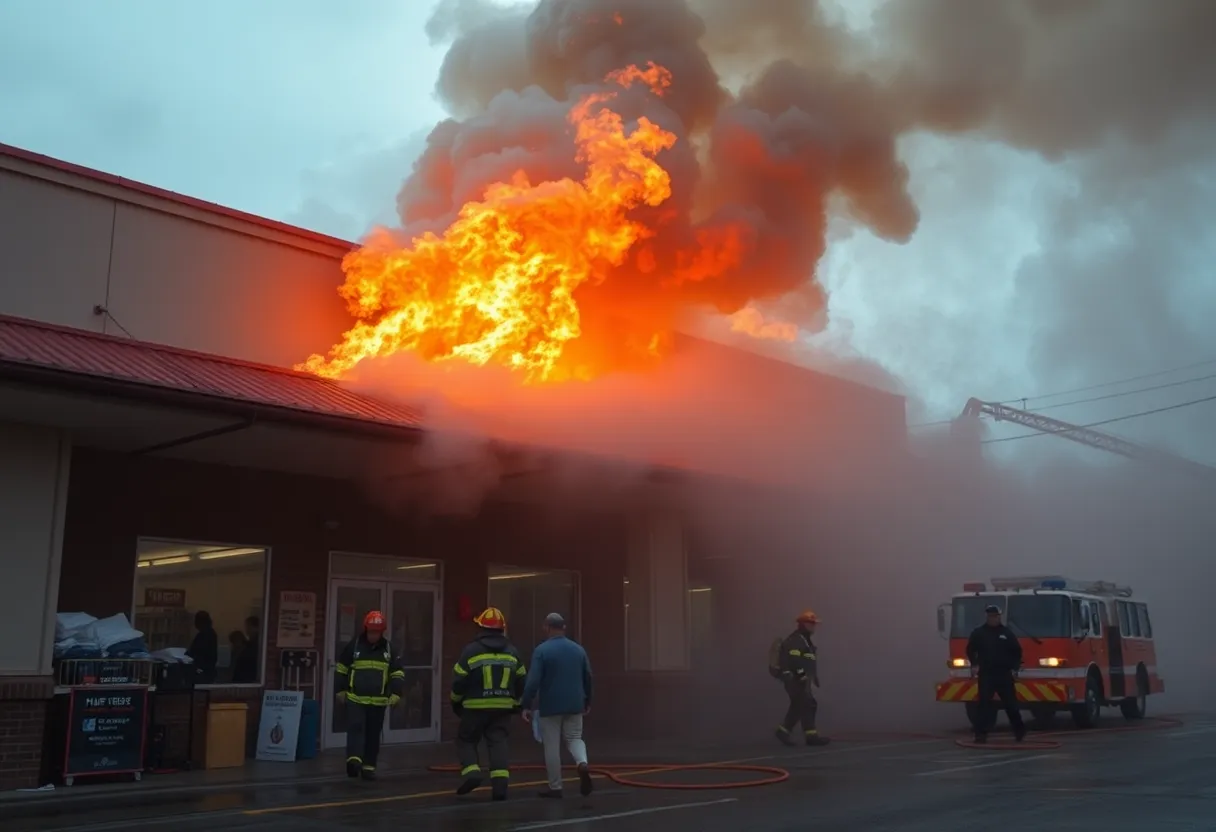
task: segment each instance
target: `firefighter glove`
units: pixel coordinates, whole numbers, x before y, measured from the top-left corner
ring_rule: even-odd
[[[341,691],[336,694],[336,699],[338,703],[345,703],[347,697],[347,693],[345,691]]]
[[[390,707],[394,707],[399,704],[400,700],[401,699],[399,695],[394,694],[389,697],[388,703]]]
[[[465,707],[460,703],[453,702],[451,705],[452,712],[459,718],[462,714]]]

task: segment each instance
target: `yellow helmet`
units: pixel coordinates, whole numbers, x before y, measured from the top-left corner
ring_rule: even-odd
[[[474,623],[485,629],[496,630],[505,630],[507,626],[505,616],[497,607],[487,607],[484,611],[474,618]]]

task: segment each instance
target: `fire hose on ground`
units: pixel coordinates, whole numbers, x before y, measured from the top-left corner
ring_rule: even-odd
[[[714,762],[698,764],[632,764],[622,763],[590,765],[589,772],[594,776],[603,777],[619,786],[648,789],[692,791],[730,790],[775,785],[786,782],[792,777],[788,770],[780,767],[730,762]],[[1082,738],[1101,734],[1142,732],[1184,726],[1183,720],[1170,717],[1150,717],[1131,725],[1075,730],[1035,731],[1020,742],[1003,738],[995,742],[980,743],[960,738],[954,740],[955,744],[963,748],[998,751],[1025,750],[1053,750],[1063,747],[1063,741],[1055,738],[1068,736]],[[940,740],[948,741],[951,737],[930,733],[881,733],[849,734],[836,737],[839,742],[858,742],[895,737],[908,741]],[[739,774],[752,775],[744,779],[716,780],[709,782],[680,782],[667,779],[651,779],[650,775],[670,775],[689,772]],[[458,774],[461,767],[454,765],[435,765],[427,769],[435,773]],[[545,771],[544,764],[526,764],[511,767],[516,771]],[[563,766],[563,772],[574,772],[575,766]]]

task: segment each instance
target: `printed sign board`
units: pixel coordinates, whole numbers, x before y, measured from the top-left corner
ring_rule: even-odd
[[[162,608],[185,608],[186,594],[184,589],[153,588],[149,587],[144,589],[144,606]]]
[[[303,702],[303,693],[299,691],[265,691],[263,697],[255,759],[265,761],[295,762],[296,757]]]
[[[311,592],[283,591],[280,595],[278,614],[278,626],[276,646],[281,649],[311,649],[316,647],[316,594]]]
[[[75,689],[70,694],[66,753],[63,773],[66,777],[142,772],[146,734],[147,688],[119,688],[101,690]]]

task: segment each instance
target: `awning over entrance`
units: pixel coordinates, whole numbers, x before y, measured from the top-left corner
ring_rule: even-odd
[[[350,391],[335,382],[290,370],[0,315],[0,420],[49,426],[69,431],[77,445],[131,454],[160,456],[305,474],[377,481],[394,488],[432,490],[431,477],[466,477],[495,492],[499,498],[550,501],[555,493],[626,492],[651,502],[684,486],[688,472],[563,451],[489,442],[475,454],[418,452],[425,438],[422,415],[414,409]]]
[[[416,411],[351,392],[336,383],[307,374],[128,339],[60,327],[22,319],[0,316],[0,378],[97,391],[160,403],[188,404],[212,411],[236,408],[242,414],[280,421],[316,423],[316,419],[341,420],[399,430],[414,430],[421,427],[421,417]]]

